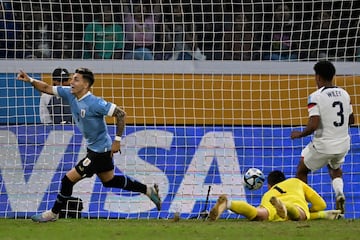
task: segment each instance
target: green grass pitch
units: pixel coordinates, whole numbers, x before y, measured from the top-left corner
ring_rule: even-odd
[[[30,220],[24,219],[0,219],[0,240],[40,240],[45,239],[58,240],[78,239],[91,240],[106,239],[147,240],[154,239],[189,240],[187,239],[206,240],[216,239],[223,240],[230,239],[273,240],[324,239],[330,240],[335,239],[359,239],[360,229],[360,220],[350,220],[346,219],[333,221],[325,220],[320,220],[301,222],[250,222],[246,220],[227,220],[221,219],[215,222],[199,220],[189,220],[181,219],[177,222],[170,220],[158,219],[142,220],[128,219],[117,220],[95,219],[61,219],[55,222],[47,223],[34,223]]]

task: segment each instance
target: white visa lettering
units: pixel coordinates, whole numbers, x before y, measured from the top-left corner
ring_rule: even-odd
[[[138,153],[141,149],[149,147],[161,148],[169,151],[173,140],[173,133],[167,131],[157,130],[144,130],[142,131],[138,131],[128,135],[122,140],[123,146],[121,155],[117,154],[114,155],[114,162],[125,175],[141,182],[147,185],[152,185],[155,183],[159,183],[160,196],[164,198],[167,194],[169,190],[169,184],[167,176],[162,170],[151,164],[145,161],[138,156]],[[106,197],[104,205],[104,209],[112,212],[135,213],[148,211],[156,206],[149,199],[149,198],[142,194],[140,195],[137,194],[129,197],[116,195],[109,192]]]
[[[196,201],[205,201],[207,195],[208,187],[205,183],[205,180],[214,160],[216,160],[221,180],[222,183],[212,184],[211,192],[211,196],[218,196],[221,194],[230,194],[232,199],[246,200],[245,193],[235,146],[234,138],[232,132],[208,132],[203,137],[194,155],[190,165],[175,197],[171,204],[169,212],[179,211],[185,213],[191,213],[195,205]]]
[[[73,131],[51,131],[47,138],[42,151],[40,155],[34,164],[30,175],[27,180],[23,169],[29,167],[24,165],[21,160],[17,137],[13,132],[5,130],[0,130],[0,144],[2,147],[0,153],[0,168],[4,184],[7,191],[7,194],[12,211],[17,212],[22,212],[37,211],[46,191],[49,186],[58,166],[73,135]]]

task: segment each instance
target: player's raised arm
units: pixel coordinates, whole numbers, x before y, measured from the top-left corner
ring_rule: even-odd
[[[48,94],[52,94],[53,96],[53,90],[52,86],[46,83],[47,82],[40,81],[30,77],[27,73],[21,70],[20,70],[17,76],[17,79],[26,82],[30,82],[34,87],[36,89],[41,92],[47,93]]]

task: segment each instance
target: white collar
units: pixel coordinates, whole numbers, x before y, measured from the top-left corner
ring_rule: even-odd
[[[86,97],[92,94],[91,93],[89,90],[86,94],[79,99],[77,100],[80,101]]]

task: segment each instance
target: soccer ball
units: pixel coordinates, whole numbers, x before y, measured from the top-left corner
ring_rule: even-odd
[[[261,188],[262,187],[265,180],[265,177],[263,173],[260,169],[256,168],[249,168],[244,175],[244,185],[247,189],[252,190],[256,190]]]

